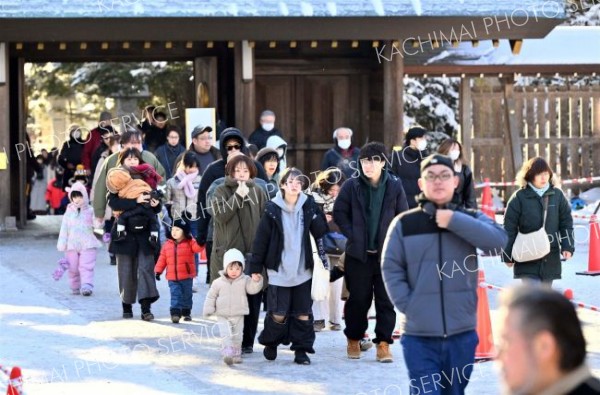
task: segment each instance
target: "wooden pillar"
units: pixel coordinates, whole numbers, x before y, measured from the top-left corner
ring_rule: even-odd
[[[0,199],[0,230],[3,230],[5,225],[5,218],[10,215],[11,199],[11,180],[10,173],[17,164],[13,164],[10,160],[11,143],[10,138],[10,121],[9,116],[10,112],[9,99],[9,75],[8,44],[2,44],[0,47],[0,67],[4,67],[0,72],[5,82],[0,81],[0,150],[1,160],[10,161],[1,164],[6,164],[6,169],[0,169],[0,191],[2,191]]]
[[[390,151],[394,145],[401,145],[404,127],[403,122],[404,111],[403,110],[403,93],[404,87],[403,83],[404,71],[403,57],[398,56],[392,60],[383,62],[383,109],[384,143]],[[392,40],[385,43],[388,48],[392,48]]]
[[[200,83],[203,83],[208,89],[208,103],[205,107],[211,107],[216,108],[218,104],[218,94],[217,83],[218,79],[217,58],[215,57],[200,57],[194,59],[194,78],[196,90],[196,98],[195,107],[201,107],[200,99],[198,89]]]
[[[255,98],[254,48],[249,47],[241,48],[246,43],[240,42],[236,42],[234,53],[235,102],[235,114],[236,126],[244,133],[247,138],[254,129],[255,121],[255,108],[256,96]],[[249,62],[252,72],[251,76],[247,76],[245,81],[243,77],[243,62]]]
[[[461,78],[459,101],[461,132],[460,138],[463,148],[463,152],[466,157],[468,162],[473,170],[475,169],[476,165],[473,160],[472,139],[473,128],[471,82],[471,78],[467,76]],[[476,174],[474,170],[472,174]]]
[[[513,180],[516,175],[516,173],[521,166],[523,161],[522,152],[516,113],[516,101],[513,92],[513,77],[508,77],[501,80],[504,88],[504,102],[506,126],[505,141],[507,142],[507,146],[510,147],[512,160],[508,162],[510,173],[505,175],[505,179],[509,180]]]

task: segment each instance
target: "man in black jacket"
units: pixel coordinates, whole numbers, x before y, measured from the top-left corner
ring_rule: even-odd
[[[506,393],[515,394],[600,394],[600,380],[594,377],[585,363],[586,353],[586,344],[578,317],[573,304],[560,293],[542,286],[522,285],[502,293],[502,302],[504,317],[499,350],[497,359],[500,365]]]
[[[249,143],[256,145],[259,150],[265,147],[269,137],[276,135],[283,138],[281,131],[275,128],[275,121],[276,117],[274,111],[266,110],[261,113],[260,120],[260,125],[249,137]]]
[[[377,360],[381,362],[392,362],[392,356],[389,350],[389,344],[393,343],[392,335],[396,320],[394,308],[386,292],[381,273],[380,260],[385,236],[389,225],[395,216],[409,208],[401,181],[385,168],[385,146],[377,142],[371,142],[361,148],[358,169],[360,176],[349,180],[344,184],[336,200],[333,212],[334,220],[348,240],[346,248],[345,271],[346,284],[350,295],[346,303],[345,312],[346,327],[344,332],[348,342],[347,354],[350,359],[360,359],[360,348],[359,344],[368,326],[367,314],[374,297],[376,314],[375,338],[373,342],[377,344]]]
[[[417,182],[420,177],[420,167],[422,160],[426,157],[425,152],[427,145],[427,141],[425,137],[426,130],[419,127],[414,127],[409,129],[405,136],[405,143],[402,150],[393,152],[392,168],[392,172],[401,179],[406,195],[408,205],[411,209],[417,207],[417,197],[421,192]]]

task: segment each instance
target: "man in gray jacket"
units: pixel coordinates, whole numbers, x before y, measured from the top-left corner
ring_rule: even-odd
[[[477,248],[487,252],[502,248],[508,239],[505,231],[491,219],[480,212],[457,208],[451,204],[454,190],[458,184],[458,178],[454,173],[452,160],[447,156],[435,154],[426,158],[421,164],[421,176],[417,181],[422,192],[417,207],[400,215],[390,224],[383,249],[382,270],[385,286],[394,306],[407,317],[401,342],[410,380],[410,393],[463,394],[472,372],[475,352],[478,341],[476,330],[476,322],[478,275]]]

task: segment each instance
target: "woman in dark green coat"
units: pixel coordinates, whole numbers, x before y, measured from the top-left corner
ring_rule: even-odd
[[[570,205],[562,191],[553,185],[553,173],[546,161],[539,156],[526,161],[517,175],[517,183],[522,187],[512,195],[508,203],[504,221],[504,227],[509,237],[508,243],[502,256],[502,260],[510,267],[514,267],[514,277],[526,280],[539,281],[551,285],[553,280],[561,278],[561,255],[566,260],[570,259],[574,251],[573,224]],[[518,262],[512,256],[513,245],[518,233],[530,233],[538,230],[543,226],[544,212],[544,198],[548,198],[545,228],[551,247],[549,254],[537,260],[525,262]]]

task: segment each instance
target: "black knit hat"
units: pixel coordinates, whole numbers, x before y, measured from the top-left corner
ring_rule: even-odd
[[[420,169],[422,174],[425,169],[431,166],[436,165],[442,165],[447,167],[454,172],[454,168],[453,161],[450,157],[440,154],[432,154],[424,159],[421,163]]]
[[[176,227],[181,229],[184,233],[185,237],[189,237],[191,230],[191,225],[189,220],[184,216],[183,216],[174,220],[172,227]]]

